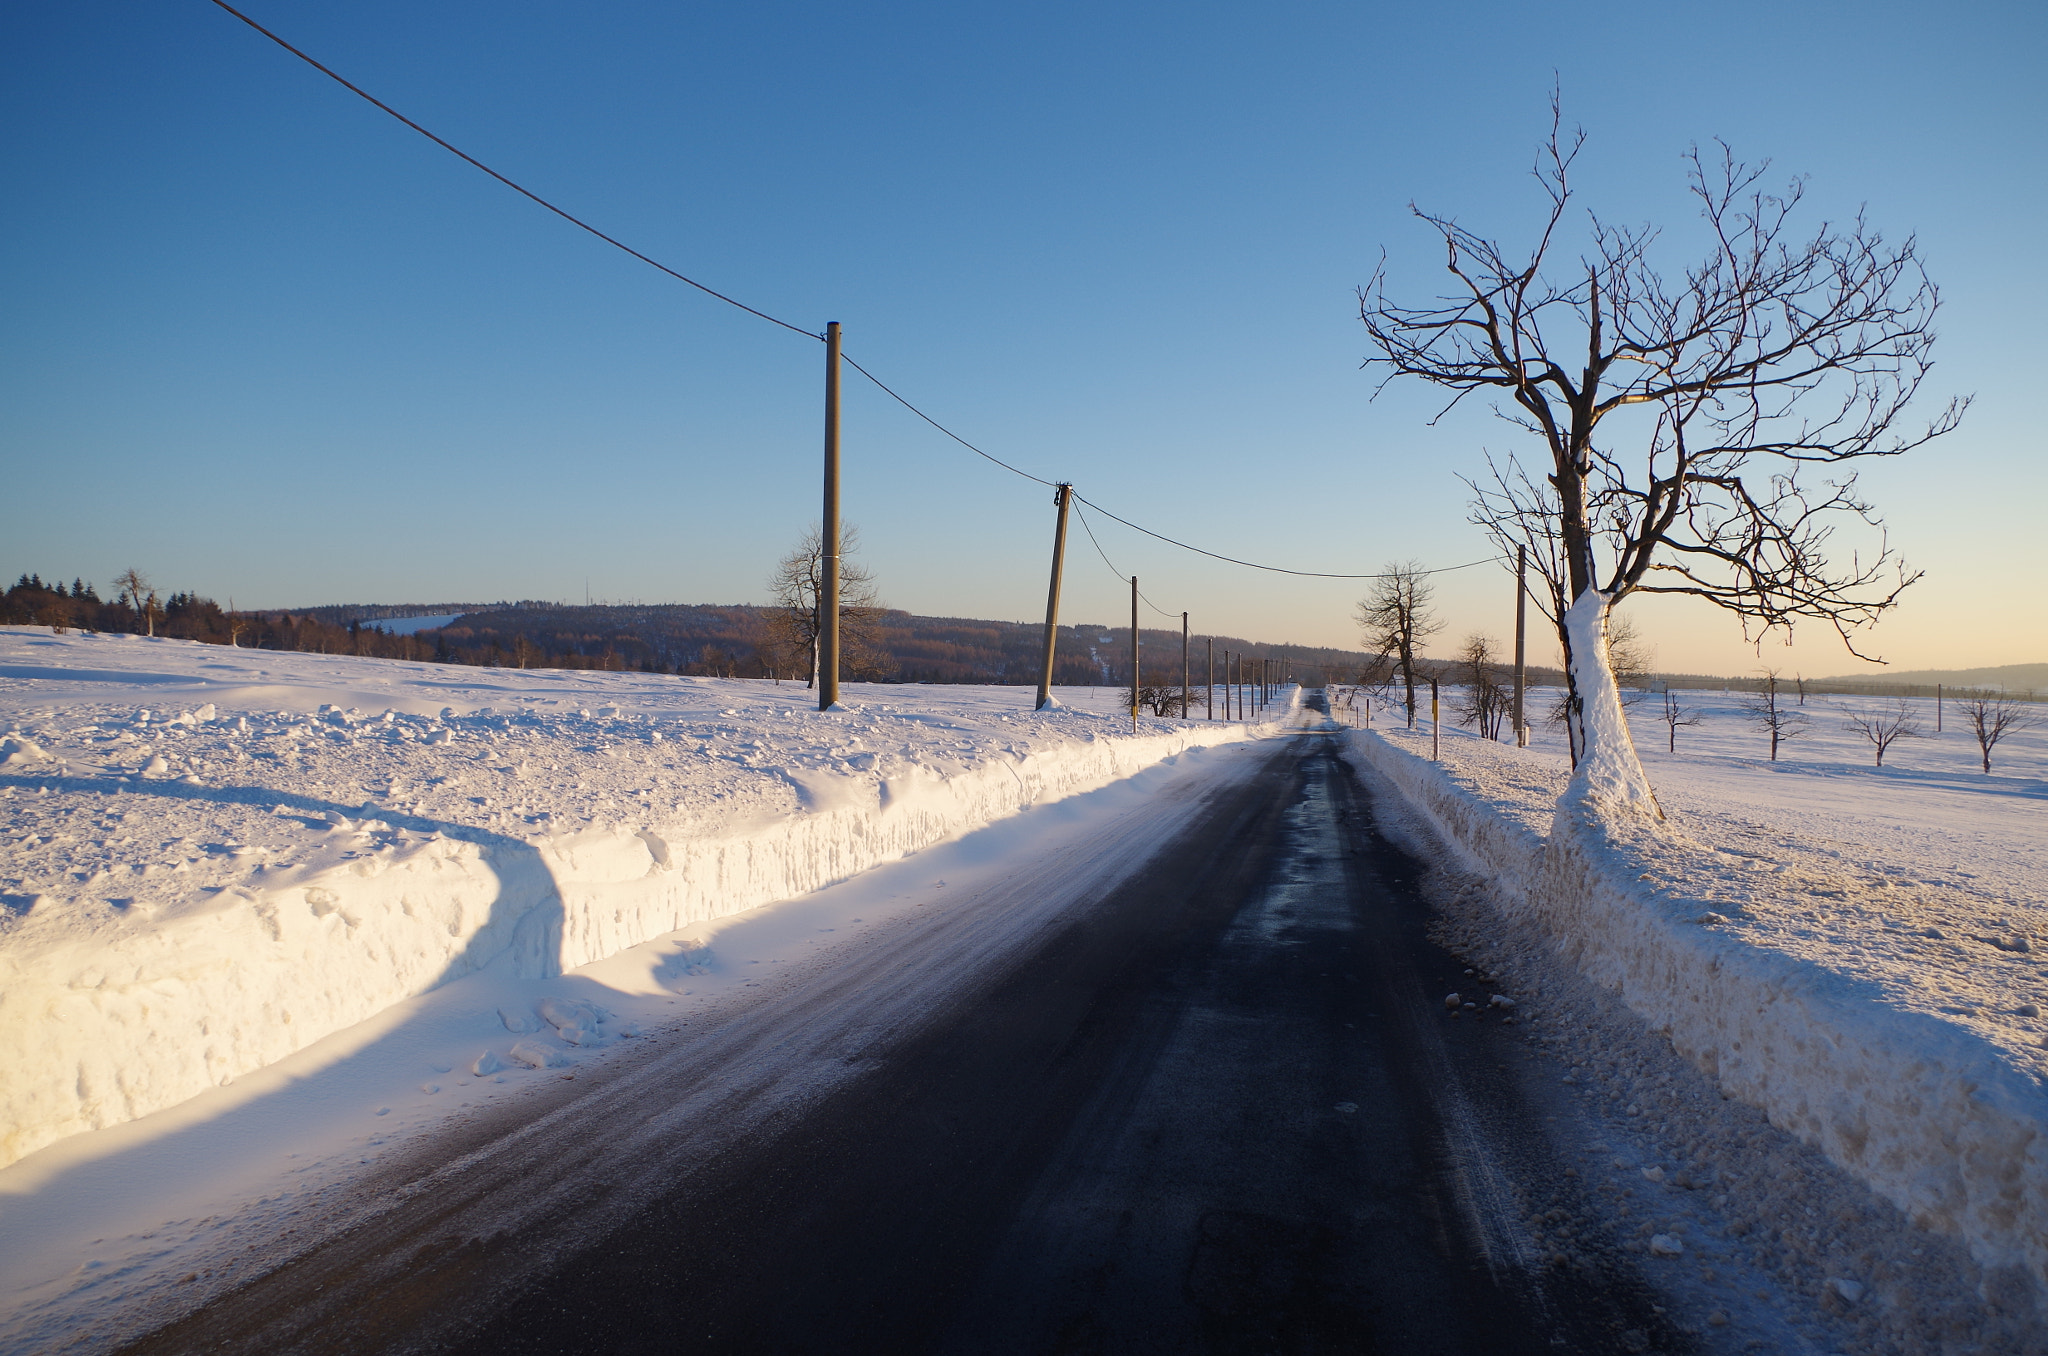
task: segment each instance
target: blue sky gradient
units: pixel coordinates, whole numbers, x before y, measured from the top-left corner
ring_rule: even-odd
[[[1373,387],[1354,294],[1385,250],[1398,294],[1431,294],[1442,264],[1410,201],[1516,240],[1541,219],[1529,169],[1553,79],[1590,137],[1578,184],[1603,216],[1665,225],[1672,272],[1694,256],[1681,153],[1713,136],[1810,180],[1811,221],[1867,210],[1890,236],[1916,233],[1945,298],[1935,386],[1978,397],[1964,431],[1866,478],[1900,548],[1929,574],[1874,644],[1905,668],[2047,659],[2048,473],[2036,404],[2044,346],[2044,11],[2037,5],[1371,5],[557,5],[250,2],[250,14],[481,159],[669,265],[805,327],[844,322],[849,353],[966,438],[1159,530],[1230,553],[1313,569],[1369,571],[1394,558],[1446,565],[1486,555],[1457,478],[1522,436],[1474,408],[1430,427],[1431,391]],[[127,566],[247,607],[445,597],[760,601],[772,562],[816,516],[821,346],[697,295],[543,212],[371,108],[203,0],[134,4],[9,8],[1,29],[0,457],[13,507],[0,569],[107,580]],[[1050,494],[967,455],[854,377],[848,385],[846,503],[890,604],[926,613],[1030,619],[1042,608]],[[1267,576],[1199,560],[1108,524],[1102,546],[1198,629],[1320,644],[1351,644],[1354,584]],[[1639,608],[1665,668],[1742,673],[1762,661],[1824,674],[1856,667],[1818,633],[1758,656],[1731,622],[1695,603]],[[1512,591],[1491,567],[1443,577],[1448,633],[1508,632]],[[1084,538],[1070,568],[1069,617],[1113,621],[1125,604]]]

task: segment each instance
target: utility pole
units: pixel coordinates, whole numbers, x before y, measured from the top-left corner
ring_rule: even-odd
[[[1188,613],[1184,611],[1182,615],[1183,627],[1181,701],[1181,718],[1185,721],[1188,717],[1189,646]]]
[[[1212,635],[1207,642],[1208,655],[1207,666],[1207,683],[1205,689],[1205,719],[1214,720],[1215,653],[1214,640]]]
[[[1517,590],[1515,616],[1515,669],[1513,703],[1513,721],[1518,747],[1528,747],[1529,739],[1524,713],[1526,685],[1526,577],[1527,555],[1526,546],[1517,546]]]
[[[1439,684],[1437,675],[1432,674],[1430,680],[1432,723],[1432,731],[1433,761],[1440,761],[1440,717]]]
[[[1057,517],[1045,627],[1042,675],[1034,710],[1043,710],[1052,704],[1051,686],[1053,681],[1060,595],[1062,586],[1064,550],[1072,488],[1071,483],[1061,483],[1056,488]]]
[[[841,327],[838,321],[827,325],[826,349],[827,353],[821,580],[818,626],[819,645],[818,710],[828,711],[837,703],[840,666],[840,381]]]
[[[1139,712],[1140,661],[1139,618],[1138,606],[1139,602],[1138,581],[1137,576],[1131,576],[1131,643],[1132,663],[1131,688],[1131,717],[1133,734],[1137,731]]]

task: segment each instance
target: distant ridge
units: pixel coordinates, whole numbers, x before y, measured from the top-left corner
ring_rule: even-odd
[[[340,604],[293,608],[259,609],[266,612],[283,612],[298,616],[310,617],[331,625],[346,625],[352,621],[370,622],[418,617],[457,616],[516,607],[537,607],[546,604],[501,602],[491,603],[455,602],[408,604]]]
[[[1810,680],[1827,683],[1924,685],[1941,684],[1946,686],[2003,688],[2020,691],[2048,688],[2048,663],[2027,663],[1974,669],[1902,671],[1874,668],[1861,673]]]

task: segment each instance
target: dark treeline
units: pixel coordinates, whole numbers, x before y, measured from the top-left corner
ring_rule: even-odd
[[[0,624],[39,624],[64,629],[157,635],[214,644],[494,667],[626,670],[705,676],[806,679],[809,657],[777,654],[765,608],[749,605],[565,605],[538,602],[502,603],[473,608],[442,628],[413,635],[393,634],[385,624],[404,615],[441,615],[444,609],[385,605],[229,612],[211,599],[180,592],[161,602],[140,579],[108,601],[82,580],[65,584],[26,574],[0,597]],[[854,676],[892,682],[1036,684],[1042,654],[1042,624],[924,616],[890,610],[876,622],[877,670]],[[1129,681],[1129,629],[1086,624],[1059,629],[1053,681],[1059,685],[1123,685]],[[1356,652],[1308,647],[1261,647],[1237,637],[1215,637],[1220,682],[1225,651],[1292,659],[1295,677],[1311,685],[1355,679],[1368,657]],[[1146,677],[1178,680],[1181,635],[1175,630],[1140,630]],[[1191,646],[1191,679],[1204,682],[1209,637],[1197,636]]]

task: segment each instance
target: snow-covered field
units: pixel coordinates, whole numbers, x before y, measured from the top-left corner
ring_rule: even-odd
[[[1765,738],[1748,727],[1734,698],[1708,692],[1679,694],[1705,723],[1678,731],[1678,753],[1669,753],[1653,697],[1632,711],[1637,743],[1670,822],[1661,833],[1627,832],[1545,853],[1569,765],[1555,731],[1544,728],[1526,751],[1445,729],[1440,766],[1431,767],[1427,721],[1411,732],[1378,713],[1385,754],[1372,759],[1496,880],[1508,908],[1521,909],[1731,1092],[1768,1109],[1774,1122],[1822,1148],[1924,1224],[1964,1237],[1985,1266],[2021,1266],[2041,1285],[2048,1253],[2042,1130],[2048,1129],[2048,1029],[2042,947],[2047,942],[2048,730],[2024,731],[2001,745],[1988,778],[1950,711],[1941,736],[1900,743],[1876,770],[1867,743],[1846,728],[1841,704],[1808,699],[1812,728],[1768,763]]]
[[[1144,719],[1135,734],[1108,689],[1061,690],[1062,709],[1033,714],[1027,688],[847,686],[843,711],[821,716],[805,689],[753,681],[554,671],[483,670],[4,627],[0,640],[0,1026],[15,1035],[0,1045],[0,1165],[62,1139],[144,1117],[246,1076],[466,975],[489,971],[509,981],[547,980],[669,933],[813,890],[1041,803],[1100,787],[1192,748],[1246,738],[1250,726]],[[492,1075],[491,1067],[543,1067],[631,1032],[631,1023],[566,1001],[479,1032],[450,1077]],[[716,963],[678,955],[678,976]]]
[[[2048,703],[2040,707],[2044,725],[2008,736],[1994,754],[1992,776],[1981,773],[1976,744],[1951,706],[1936,737],[1932,700],[1914,702],[1929,737],[1902,740],[1877,769],[1870,744],[1846,728],[1842,713],[1875,704],[1843,698],[1808,698],[1811,727],[1768,762],[1768,739],[1745,723],[1738,696],[1704,691],[1675,694],[1702,725],[1678,730],[1674,755],[1654,695],[1629,710],[1636,744],[1664,808],[1678,830],[1649,885],[1723,913],[1730,933],[1867,982],[1888,1003],[1952,1021],[2002,1048],[2021,1066],[2048,1079],[2048,1018],[2023,1010],[2048,1005]],[[1560,729],[1533,723],[1529,750],[1488,743],[1446,724],[1443,761],[1489,802],[1537,834],[1548,834],[1557,799],[1571,773]],[[1427,720],[1412,735],[1381,712],[1375,727],[1405,747],[1427,753]],[[1538,689],[1527,702],[1531,713],[1549,709],[1554,693]]]

